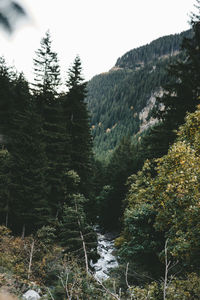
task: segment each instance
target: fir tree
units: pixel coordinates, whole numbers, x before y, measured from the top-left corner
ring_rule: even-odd
[[[88,201],[83,195],[76,192],[79,188],[80,182],[80,178],[74,170],[71,170],[66,173],[66,179],[67,187],[65,195],[66,199],[61,220],[59,226],[60,235],[59,236],[61,245],[65,247],[65,251],[71,253],[81,259],[85,260],[86,270],[89,266],[89,259],[95,260],[97,257],[97,236],[93,229],[89,223],[88,218],[85,212],[85,207]]]
[[[69,199],[70,199],[70,203],[64,206],[64,210],[62,220],[60,224],[60,239],[61,245],[65,247],[65,251],[69,252],[79,258],[85,262],[86,267],[87,271],[90,258],[94,260],[97,258],[97,236],[92,227],[88,224],[85,213],[83,208],[85,204],[86,200],[84,196],[80,194],[72,194]]]
[[[2,84],[0,85],[1,103],[1,130],[3,147],[6,148],[5,153],[7,153],[2,163],[2,172],[1,176],[4,187],[2,185],[2,206],[3,212],[1,220],[5,224],[13,228],[16,233],[21,233],[23,227],[30,231],[40,223],[43,218],[43,213],[40,219],[37,209],[43,206],[42,202],[46,199],[44,193],[44,171],[46,168],[46,160],[44,154],[43,144],[41,138],[41,124],[39,116],[35,114],[33,104],[29,90],[28,84],[23,75],[15,73],[5,65],[5,63],[2,59],[0,71],[0,80]]]
[[[57,53],[53,51],[52,50],[52,43],[49,31],[47,31],[45,35],[42,39],[40,44],[40,48],[36,51],[36,57],[34,60],[34,72],[35,76],[34,81],[33,87],[34,85],[34,90],[38,92],[40,94],[51,94],[55,95],[57,91],[58,87],[60,83],[60,68],[58,62]],[[51,98],[50,100],[49,98],[50,102],[51,104]],[[46,99],[47,103],[48,99]]]
[[[70,140],[70,169],[75,170],[81,179],[81,185],[80,183],[81,192],[87,196],[89,192],[91,172],[92,145],[91,132],[90,133],[89,118],[86,103],[84,102],[86,94],[86,85],[81,74],[82,70],[80,58],[76,56],[74,63],[72,67],[69,71],[69,77],[67,81],[67,86],[69,90],[67,94],[63,98],[63,105],[65,114],[66,126],[66,130],[69,134]]]
[[[1,144],[6,145],[8,149],[10,131],[12,127],[12,123],[14,112],[14,105],[13,100],[14,102],[13,87],[14,83],[13,83],[16,76],[16,75],[12,70],[12,69],[7,66],[5,61],[4,58],[0,58],[0,132],[2,136],[1,140]]]
[[[42,143],[41,122],[39,116],[34,111],[31,102],[31,96],[29,92],[28,85],[21,74],[16,80],[13,91],[14,99],[14,104],[15,114],[12,121],[12,129],[9,136],[9,151],[10,155],[9,174],[10,183],[9,184],[9,196],[11,203],[11,214],[9,224],[14,230],[15,232],[19,233],[22,229],[30,232],[41,223],[44,222],[44,215],[41,211],[47,209],[47,204],[46,204],[44,176],[46,168],[47,168],[43,142]]]
[[[34,59],[35,71],[34,96],[37,104],[37,113],[41,116],[42,120],[43,137],[48,164],[48,170],[46,174],[46,178],[48,189],[49,204],[51,209],[51,216],[54,218],[58,216],[64,200],[65,182],[65,173],[68,167],[68,157],[66,145],[68,141],[63,122],[63,115],[58,95],[58,91],[60,80],[60,68],[58,63],[57,54],[52,49],[50,35],[48,31],[45,36],[41,41],[41,46],[36,53],[36,58]]]

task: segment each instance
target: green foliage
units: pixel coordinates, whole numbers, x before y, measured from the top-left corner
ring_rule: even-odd
[[[198,275],[194,273],[193,273],[186,275],[186,278],[177,278],[175,277],[171,279],[171,282],[167,289],[167,294],[165,299],[167,300],[182,299],[186,300],[199,299],[200,287],[200,279]],[[163,299],[163,283],[157,282],[153,282],[144,286],[131,286],[129,290],[129,292],[134,298],[132,299],[139,300],[144,300],[148,299],[161,300]]]
[[[121,264],[117,272],[117,289],[122,284],[121,299],[163,299],[163,282],[157,281],[164,273],[164,242],[168,239],[168,256],[171,261],[179,261],[175,271],[181,271],[181,276],[168,279],[167,299],[198,299],[199,289],[199,277],[200,213],[199,209],[200,153],[200,107],[194,112],[199,99],[199,23],[193,22],[194,35],[189,31],[178,35],[161,38],[148,45],[131,51],[118,60],[115,68],[105,74],[94,77],[88,85],[88,97],[86,84],[81,75],[82,70],[80,58],[77,56],[69,72],[69,77],[66,83],[68,89],[66,93],[59,94],[60,70],[56,53],[52,51],[50,33],[43,38],[35,60],[35,80],[33,92],[30,92],[28,84],[22,75],[17,74],[7,67],[3,59],[0,62],[0,128],[2,149],[0,153],[0,222],[11,227],[16,234],[23,232],[23,239],[12,235],[6,227],[0,227],[0,266],[5,272],[9,271],[26,284],[30,280],[53,287],[48,289],[50,298],[61,299],[71,298],[90,299],[111,299],[118,297],[115,287],[109,279],[104,285],[97,282],[93,276],[87,269],[87,259],[97,259],[97,237],[89,219],[97,220],[104,229],[119,229],[123,223],[123,229],[115,244],[118,249],[119,260]],[[153,129],[134,136],[140,129],[142,110],[167,82],[168,93],[157,100],[159,110],[156,116],[162,124],[158,123]],[[92,139],[86,102],[92,114],[91,121],[96,153],[99,158],[109,158],[106,165],[94,160],[92,149]],[[194,111],[186,116],[186,123],[179,128],[176,141],[167,152],[168,147],[175,137],[174,129],[184,122],[186,111]],[[128,261],[130,273],[123,281],[120,273]],[[165,68],[169,62],[175,61],[175,56],[181,60],[170,68],[170,80]],[[136,174],[150,152],[150,158],[159,157],[159,159],[147,160],[142,169]],[[185,52],[180,53],[180,45],[182,37],[191,37],[184,40],[183,48]],[[149,136],[151,144],[140,141],[142,137]]]
[[[8,223],[8,218],[10,207],[10,198],[9,191],[8,187],[10,182],[9,174],[9,170],[10,156],[7,150],[1,150],[0,153],[0,219],[1,224],[7,225]]]
[[[103,226],[105,220],[106,214],[105,216],[105,212],[108,212],[109,200],[112,194],[113,190],[113,189],[110,185],[106,185],[102,187],[102,190],[101,190],[96,198],[96,205],[98,209],[98,218],[100,218],[101,219],[97,221],[102,225],[100,226]]]
[[[150,61],[154,61],[158,58],[163,57],[167,55],[173,55],[173,53],[178,51],[180,50],[180,46],[184,37],[190,37],[192,33],[191,34],[191,30],[187,30],[189,31],[182,32],[181,34],[177,34],[165,36],[155,40],[149,44],[145,46],[142,46],[138,48],[131,50],[125,54],[117,60],[116,67],[123,68],[125,68],[124,67],[133,69],[134,68],[147,63]]]
[[[4,123],[5,121],[2,117],[1,130],[3,134],[2,141],[8,150],[8,156],[4,156],[1,173],[4,184],[2,191],[4,194],[3,206],[1,212],[4,224],[11,226],[17,232],[21,232],[23,226],[28,225],[29,230],[38,225],[39,221],[39,214],[36,218],[36,209],[44,196],[44,176],[45,160],[41,136],[41,131],[39,119],[33,110],[32,104],[27,82],[21,74],[13,76],[6,71],[2,74],[7,77],[6,82],[9,82],[9,86],[3,85],[6,91],[1,99],[1,109],[8,121],[7,128]],[[6,99],[6,94],[10,94],[10,98]],[[4,105],[5,101],[8,101],[8,105]],[[29,199],[29,205],[27,205],[27,199]],[[1,71],[5,70],[4,65]]]
[[[120,226],[120,219],[122,215],[123,207],[122,201],[124,198],[127,191],[127,188],[125,184],[128,177],[130,175],[135,171],[134,156],[133,147],[132,149],[130,138],[123,138],[111,157],[110,161],[107,167],[107,174],[106,178],[107,186],[112,187],[109,189],[104,187],[99,197],[103,197],[101,204],[100,222],[104,228],[111,228],[118,229]]]
[[[56,240],[56,229],[57,228],[46,225],[48,226],[44,226],[39,229],[38,230],[36,233],[36,238],[40,241],[40,245],[44,252],[47,251],[45,252],[51,251],[51,248],[54,243]]]
[[[185,60],[178,60],[173,64],[170,65],[168,69],[168,75],[171,79],[166,86],[164,84],[164,92],[162,96],[157,98],[156,104],[153,111],[153,117],[159,119],[160,123],[155,126],[144,141],[144,150],[146,147],[146,158],[156,157],[160,157],[165,154],[166,154],[169,147],[174,141],[176,137],[175,131],[183,123],[187,112],[194,112],[199,101],[199,86],[200,74],[199,70],[200,62],[200,53],[199,48],[200,44],[200,40],[199,36],[200,28],[199,22],[193,23],[192,32],[193,32],[192,37],[183,39],[182,45],[185,55]]]
[[[18,237],[14,237],[11,235],[11,231],[7,228],[1,226],[0,231],[0,260],[1,266],[5,271],[8,270],[16,275],[17,275],[24,279],[27,279],[28,275],[29,252],[32,240],[32,238],[30,237],[23,240],[22,239]],[[36,271],[37,267],[37,258],[35,262]],[[33,277],[31,278],[34,278],[34,274]]]
[[[162,293],[158,283],[156,282],[152,282],[151,284],[144,286],[146,287],[135,286],[131,286],[130,289],[130,293],[134,296],[135,300],[144,300],[149,299],[160,300],[164,299],[162,297]]]
[[[154,196],[154,191],[152,187],[153,181],[155,164],[148,161],[146,161],[142,170],[136,174],[131,176],[128,181],[129,189],[126,200],[127,206],[123,217],[124,223],[124,231],[122,231],[121,242],[121,246],[119,243],[119,254],[123,262],[129,261],[132,268],[138,270],[142,274],[147,272],[148,276],[153,276],[153,278],[159,278],[161,271],[161,265],[159,261],[159,254],[163,247],[164,242],[163,237],[154,227],[156,213],[153,205],[155,197]]]
[[[102,288],[100,284],[96,281],[92,274],[86,274],[85,270],[80,266],[79,262],[72,257],[65,256],[57,274],[57,280],[54,284],[53,290],[49,290],[49,294],[51,293],[51,296],[49,295],[49,299],[52,299],[52,295],[55,300],[66,299],[78,299],[101,299],[110,300],[115,299],[106,290]]]
[[[9,174],[10,179],[9,190],[9,195],[11,203],[11,213],[9,223],[16,232],[20,232],[24,225],[29,233],[35,228],[46,221],[45,217],[48,213],[47,203],[45,203],[45,177],[46,161],[42,139],[40,126],[38,122],[38,117],[33,113],[27,111],[25,115],[16,119],[16,126],[17,130],[13,132],[12,145],[13,150],[11,152]]]
[[[132,176],[129,180],[131,184],[127,198],[127,206],[124,216],[124,231],[121,236],[119,244],[121,258],[125,260],[138,260],[139,264],[138,270],[140,270],[140,263],[141,259],[138,254],[144,259],[145,253],[153,241],[158,248],[153,249],[153,253],[162,262],[164,258],[164,254],[161,246],[165,238],[169,239],[169,253],[170,259],[179,260],[179,265],[177,269],[182,268],[182,273],[189,271],[198,271],[199,261],[198,253],[199,237],[199,167],[199,106],[196,112],[188,115],[186,119],[186,123],[179,128],[177,140],[170,148],[167,152],[169,146],[174,140],[176,136],[175,130],[179,125],[184,123],[184,119],[187,112],[194,112],[199,101],[199,22],[192,22],[194,35],[190,38],[184,39],[183,44],[183,48],[185,51],[185,61],[176,61],[176,64],[170,66],[169,73],[171,76],[171,81],[165,88],[166,90],[163,96],[157,99],[157,106],[153,116],[159,119],[160,123],[155,126],[143,140],[139,150],[145,152],[141,155],[148,158],[161,157],[160,159],[154,160],[154,175],[147,172],[149,163],[148,160],[144,165],[142,171],[137,174]],[[152,213],[154,217],[148,226],[145,226],[145,220],[144,216]],[[146,272],[153,269],[149,267],[148,261],[143,264],[146,268]],[[148,237],[149,231],[152,238],[149,244]],[[158,261],[155,265],[162,269]],[[189,297],[190,293],[186,293],[184,297]],[[144,212],[146,207],[148,214]]]
[[[155,221],[155,217],[156,213],[153,208],[151,204],[140,204],[135,207],[134,210],[126,210],[124,225],[126,229],[124,236],[126,240],[120,248],[119,255],[123,257],[123,261],[127,261],[130,262],[130,268],[134,270],[135,268],[141,274],[145,272],[154,278],[159,278],[161,274],[161,265],[159,262],[159,254],[163,247],[163,237],[153,226]],[[134,262],[132,261],[134,256]]]
[[[58,64],[57,53],[53,52],[52,50],[50,34],[48,30],[45,35],[46,36],[42,38],[40,46],[41,46],[36,52],[36,57],[34,60],[34,70],[35,76],[34,81],[35,81],[34,85],[35,89],[38,93],[45,94],[51,93],[55,94],[59,85],[60,81],[60,68]],[[47,98],[46,101],[48,100]]]
[[[187,116],[186,120],[186,124],[181,127],[178,133],[178,139],[170,149],[167,155],[150,163],[147,160],[142,170],[129,178],[129,183],[130,187],[127,196],[127,201],[128,205],[125,211],[124,218],[124,229],[119,253],[125,261],[137,260],[137,264],[145,266],[146,270],[152,270],[148,264],[148,260],[144,262],[146,254],[151,254],[157,257],[157,262],[154,266],[159,268],[162,273],[162,266],[159,267],[159,260],[163,261],[164,238],[168,238],[169,244],[168,245],[169,255],[173,259],[179,261],[179,268],[182,267],[182,274],[187,270],[198,271],[199,265],[199,259],[198,250],[200,241],[199,236],[199,189],[200,167],[199,146],[200,114],[199,109],[196,112]]]
[[[72,194],[69,200],[70,200],[69,204],[64,206],[62,221],[59,226],[60,233],[59,240],[61,245],[64,246],[67,253],[71,253],[85,262],[85,254],[87,253],[89,259],[97,259],[97,238],[96,234],[93,229],[87,222],[86,216],[83,209],[86,202],[86,200],[83,195],[79,194]]]
[[[92,140],[89,125],[89,118],[87,109],[86,104],[84,101],[86,96],[86,84],[83,80],[81,72],[82,72],[81,62],[79,57],[76,57],[73,64],[68,73],[69,77],[67,82],[67,86],[69,90],[67,94],[63,96],[61,100],[64,111],[65,125],[67,131],[69,135],[69,141],[70,169],[75,171],[79,175],[80,179],[80,185],[79,185],[81,193],[83,193],[88,196],[90,188],[91,167],[92,151]]]
[[[157,216],[155,224],[155,227],[160,230],[165,231],[170,238],[170,249],[172,255],[184,261],[184,265],[193,265],[193,269],[197,269],[194,266],[199,264],[198,254],[197,256],[199,242],[198,235],[199,227],[198,212],[199,208],[198,204],[199,194],[199,164],[200,162],[198,152],[199,151],[198,146],[195,150],[193,142],[190,144],[185,141],[179,141],[173,145],[167,156],[160,159],[158,167],[159,173],[156,182],[156,193],[159,193],[159,197],[156,198],[155,207],[157,211]],[[191,120],[195,115],[197,119],[200,113],[198,111],[187,118]],[[199,135],[199,128],[195,130],[194,137]],[[186,122],[185,128],[190,128],[188,122]],[[183,130],[184,126],[180,129]]]
[[[41,41],[40,47],[36,52],[36,58],[34,59],[35,71],[34,95],[33,99],[36,107],[36,111],[41,119],[41,124],[40,124],[43,136],[44,146],[44,151],[47,158],[47,166],[45,175],[46,183],[46,194],[50,211],[50,215],[53,220],[60,216],[64,199],[64,194],[66,189],[65,180],[65,172],[67,171],[69,163],[69,155],[67,151],[68,136],[65,129],[65,125],[62,108],[57,94],[60,82],[60,68],[58,63],[57,54],[52,49],[50,35],[48,31],[45,36]]]
[[[15,111],[14,108],[15,108],[14,101],[13,92],[16,76],[16,75],[11,68],[7,66],[5,60],[1,56],[0,61],[0,100],[1,98],[0,105],[0,119],[1,139],[1,143],[9,145],[9,136],[11,129],[12,131],[13,124],[12,122]]]
[[[60,69],[56,53],[52,51],[50,35],[48,31],[43,39],[34,59],[35,81],[31,92],[29,86],[22,74],[16,74],[8,67],[2,58],[0,62],[0,109],[1,113],[0,130],[0,136],[2,148],[0,159],[1,163],[0,167],[1,189],[0,196],[1,200],[0,209],[0,216],[1,224],[9,225],[16,234],[29,234],[44,226],[49,225],[55,227],[62,218],[63,208],[66,203],[70,203],[70,195],[80,193],[89,194],[92,170],[91,162],[92,156],[92,146],[87,108],[84,102],[86,87],[86,83],[82,83],[80,58],[76,58],[73,66],[69,73],[68,87],[69,91],[64,95],[58,92],[60,81]],[[88,214],[92,214],[92,205],[87,202],[88,208],[84,207],[85,212],[89,210]]]
[[[190,273],[185,279],[179,279],[177,278],[173,279],[168,289],[167,294],[167,300],[181,299],[188,300],[194,299],[198,299],[200,294],[200,279],[198,275],[194,273]]]
[[[117,61],[116,66],[107,73],[103,73],[94,77],[88,84],[88,94],[86,99],[91,116],[92,133],[94,137],[94,150],[97,157],[102,160],[108,159],[123,137],[129,135],[132,137],[140,130],[141,118],[140,114],[144,107],[148,106],[151,98],[155,94],[160,91],[161,86],[166,85],[170,78],[167,74],[167,65],[183,55],[179,55],[182,38],[191,36],[191,31],[186,31],[179,35],[173,35],[161,38],[152,42],[148,45],[130,51]]]

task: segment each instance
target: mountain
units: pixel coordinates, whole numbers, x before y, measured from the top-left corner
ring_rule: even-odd
[[[149,113],[155,102],[156,97],[162,95],[162,86],[166,84],[169,80],[167,73],[167,67],[169,63],[173,63],[175,60],[184,58],[184,54],[181,50],[182,39],[186,37],[191,37],[193,31],[189,30],[178,34],[165,36],[155,40],[148,44],[129,51],[121,57],[117,59],[115,66],[108,72],[102,73],[92,78],[88,83],[88,95],[86,100],[88,104],[88,108],[91,116],[91,125],[94,142],[94,150],[97,158],[104,159],[109,156],[124,136],[129,136],[133,137],[155,123],[155,120],[149,119]]]

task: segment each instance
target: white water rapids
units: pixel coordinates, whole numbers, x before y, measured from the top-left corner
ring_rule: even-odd
[[[112,233],[100,234],[102,233],[97,232],[98,240],[98,246],[97,250],[100,257],[97,262],[93,264],[91,262],[91,266],[94,267],[95,272],[95,277],[100,280],[104,280],[108,278],[109,278],[108,272],[109,270],[118,266],[117,258],[114,256],[113,251],[115,250],[114,243],[114,238],[117,236]]]

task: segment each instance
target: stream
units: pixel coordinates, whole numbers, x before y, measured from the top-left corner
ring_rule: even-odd
[[[104,280],[108,278],[109,278],[108,272],[109,270],[118,266],[118,264],[116,256],[114,256],[113,252],[115,249],[114,244],[114,240],[117,236],[117,234],[116,233],[108,232],[104,234],[100,233],[100,231],[96,229],[98,240],[98,245],[97,249],[100,256],[100,257],[97,262],[93,264],[91,262],[91,265],[94,269],[95,277],[100,280]]]

